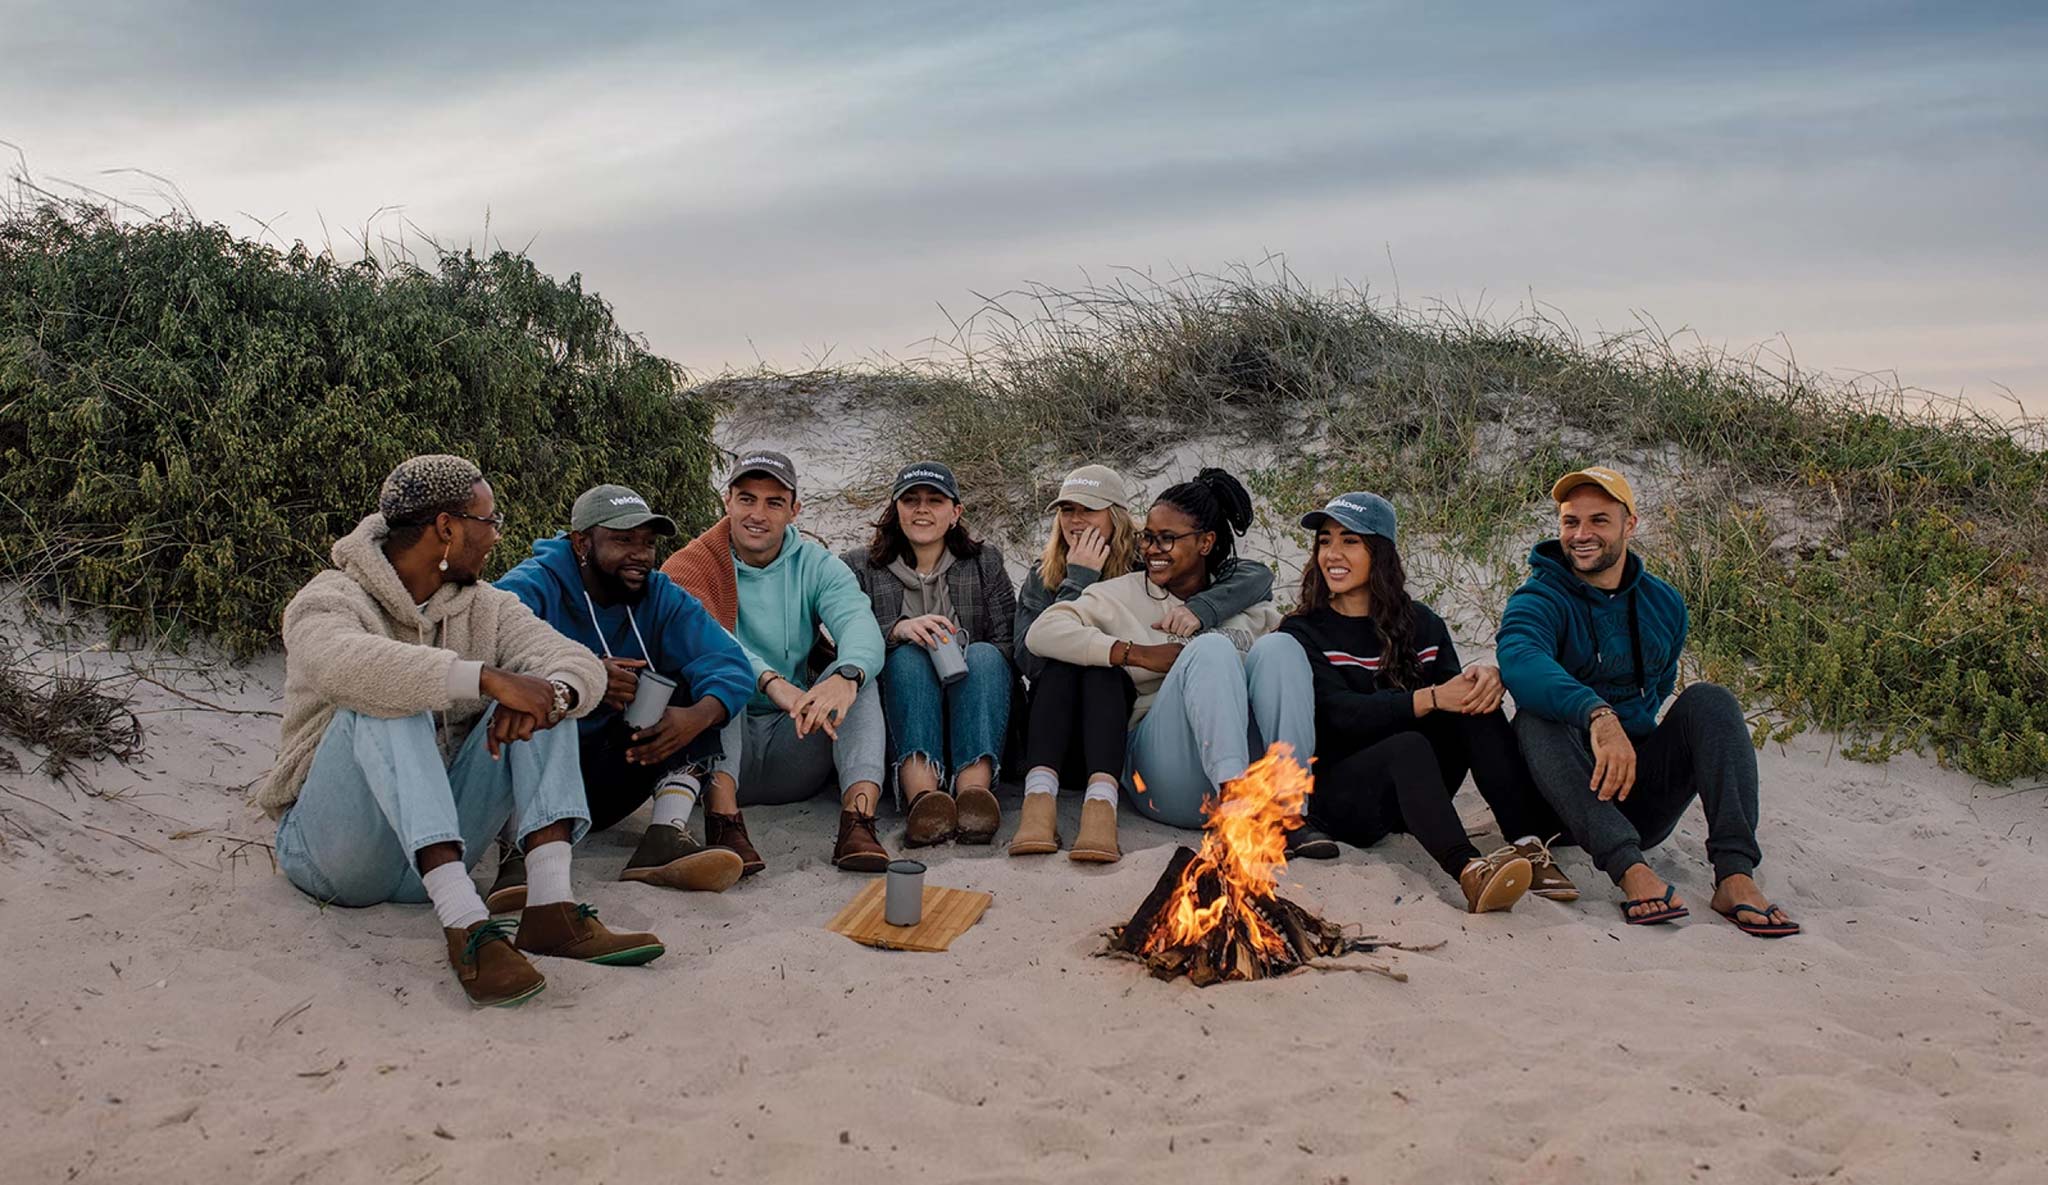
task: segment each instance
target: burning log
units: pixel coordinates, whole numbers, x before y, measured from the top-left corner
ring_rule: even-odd
[[[1277,895],[1276,873],[1285,866],[1285,830],[1299,824],[1302,803],[1313,783],[1286,744],[1276,744],[1240,778],[1225,786],[1221,798],[1210,806],[1201,850],[1177,849],[1158,881],[1128,923],[1109,932],[1111,951],[1143,962],[1155,976],[1167,980],[1184,974],[1198,986],[1281,975],[1309,965],[1320,956],[1337,956],[1377,946],[1347,937],[1342,928]]]

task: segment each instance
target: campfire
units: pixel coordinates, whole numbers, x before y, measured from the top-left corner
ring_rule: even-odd
[[[1220,799],[1207,808],[1206,830],[1200,851],[1179,847],[1149,895],[1126,925],[1111,930],[1109,953],[1141,961],[1162,980],[1185,975],[1198,987],[1224,981],[1262,979],[1308,967],[1338,969],[1314,960],[1387,947],[1417,949],[1346,934],[1345,929],[1277,895],[1276,876],[1286,864],[1285,833],[1298,824],[1313,779],[1285,743],[1277,743],[1241,777],[1224,786]],[[1379,964],[1342,967],[1406,980],[1405,974]]]

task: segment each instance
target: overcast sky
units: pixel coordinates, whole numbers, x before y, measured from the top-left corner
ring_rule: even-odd
[[[1589,330],[1628,328],[1639,313],[1739,349],[1785,337],[1802,363],[1845,373],[1895,370],[1905,383],[1995,401],[2002,385],[2048,411],[2048,5],[1946,3],[1209,4],[828,2],[643,5],[528,3],[0,3],[0,138],[21,146],[31,171],[161,206],[137,168],[171,178],[201,217],[343,248],[380,207],[386,234],[409,222],[449,241],[526,243],[547,271],[578,272],[659,349],[697,371],[912,353],[982,292],[1108,277],[1114,267],[1208,271],[1282,252],[1303,281],[1510,314],[1533,299]]]

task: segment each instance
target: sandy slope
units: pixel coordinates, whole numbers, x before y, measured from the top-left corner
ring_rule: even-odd
[[[1708,916],[1664,932],[1627,931],[1581,856],[1565,858],[1592,893],[1574,908],[1531,900],[1509,915],[1467,920],[1445,880],[1405,838],[1291,875],[1297,897],[1385,936],[1449,941],[1439,952],[1398,956],[1411,982],[1337,973],[1197,991],[1091,955],[1098,931],[1128,913],[1163,866],[1176,836],[1133,823],[1122,865],[1086,873],[1060,859],[1012,862],[995,849],[940,849],[932,878],[996,894],[985,921],[942,956],[871,952],[821,928],[858,881],[828,867],[828,805],[752,813],[771,871],[723,896],[687,896],[612,882],[642,822],[594,839],[579,855],[579,883],[610,918],[659,929],[672,954],[645,970],[549,964],[550,990],[521,1010],[471,1012],[443,967],[438,931],[425,908],[320,909],[272,873],[265,851],[227,837],[268,838],[234,790],[268,765],[275,721],[202,711],[145,684],[151,749],[134,767],[90,770],[97,799],[28,775],[1,775],[0,917],[7,954],[0,962],[0,1180],[610,1180],[729,1179],[1461,1181],[2040,1181],[2048,1155],[2048,958],[2039,886],[2048,881],[2048,798],[1983,789],[1915,760],[1869,768],[1810,751],[1765,754],[1767,880],[1812,928],[1804,938],[1768,945]],[[218,687],[186,677],[180,685],[222,707],[265,708],[278,682],[274,660]],[[1696,905],[1709,891],[1695,820],[1664,855]]]

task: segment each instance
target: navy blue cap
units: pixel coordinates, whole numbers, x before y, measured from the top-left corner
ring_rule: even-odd
[[[915,462],[903,468],[897,476],[891,496],[892,500],[900,498],[910,490],[921,486],[931,488],[956,502],[961,501],[956,478],[948,466],[935,462]]]
[[[1314,531],[1327,519],[1356,534],[1381,536],[1392,542],[1397,542],[1397,516],[1394,506],[1386,499],[1371,492],[1352,492],[1337,496],[1322,508],[1305,514],[1300,521],[1300,527]]]

